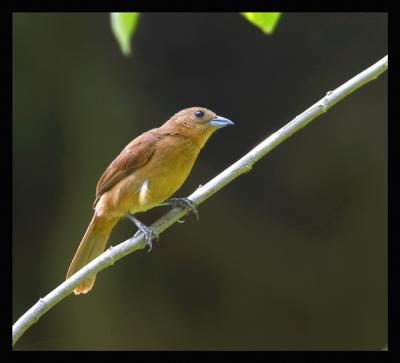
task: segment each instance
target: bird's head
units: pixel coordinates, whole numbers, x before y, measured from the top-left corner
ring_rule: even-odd
[[[180,133],[197,141],[201,147],[203,146],[212,133],[218,129],[228,126],[235,125],[232,121],[226,118],[216,115],[214,112],[203,107],[190,107],[180,111],[170,118],[162,127],[172,128],[176,130]]]

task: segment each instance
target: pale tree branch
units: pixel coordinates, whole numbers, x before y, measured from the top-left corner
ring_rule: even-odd
[[[388,55],[334,90],[329,92],[321,99],[280,129],[271,135],[245,155],[206,184],[200,187],[188,197],[198,205],[202,203],[212,195],[242,174],[248,172],[256,162],[285,140],[305,126],[318,116],[325,112],[339,101],[370,81],[375,79],[388,68]],[[42,298],[24,314],[18,320],[13,326],[13,345],[17,342],[21,335],[45,313],[71,293],[76,286],[93,274],[99,272],[133,251],[144,248],[143,234],[119,244],[115,247],[111,247],[72,276],[47,295]],[[160,234],[188,212],[176,206],[151,225],[150,227]]]

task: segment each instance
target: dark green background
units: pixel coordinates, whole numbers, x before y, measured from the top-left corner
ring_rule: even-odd
[[[386,73],[340,103],[256,164],[253,170],[230,184],[199,208],[200,222],[190,215],[164,233],[149,255],[139,250],[99,274],[94,290],[86,296],[70,296],[49,312],[20,339],[15,348],[20,350],[63,349],[380,349],[387,344],[387,77]],[[96,183],[105,167],[133,137],[146,130],[158,126],[178,110],[189,106],[205,106],[237,123],[235,127],[220,131],[210,139],[178,197],[188,195],[332,89],[382,58],[387,52],[387,14],[363,13],[284,13],[273,35],[267,36],[236,13],[205,14],[167,13],[141,15],[132,44],[132,57],[123,57],[111,32],[108,13],[18,14],[13,15],[13,321],[63,280],[68,266],[91,216]],[[136,228],[125,219],[113,231],[111,241],[114,245],[133,235]],[[164,212],[161,208],[138,216],[148,225]]]

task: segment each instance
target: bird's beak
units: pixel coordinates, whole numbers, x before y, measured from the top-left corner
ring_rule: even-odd
[[[226,118],[218,116],[217,116],[209,121],[209,125],[215,128],[221,128],[234,125],[234,123],[230,120]]]

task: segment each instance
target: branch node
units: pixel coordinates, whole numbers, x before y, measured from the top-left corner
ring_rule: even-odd
[[[243,166],[242,172],[245,173],[246,173],[252,170],[253,166],[252,164],[247,164]]]
[[[327,110],[327,106],[329,102],[329,98],[328,97],[324,97],[323,100],[322,98],[318,104],[319,109],[320,107],[321,113],[325,113]]]
[[[47,303],[44,298],[41,297],[38,301],[38,303],[36,303],[40,305],[41,306],[37,309],[40,311],[46,311],[47,309]],[[41,315],[42,314],[35,314],[33,318],[33,321],[36,323],[39,319]]]
[[[107,259],[106,260],[109,265],[113,265],[115,260],[114,261],[114,257],[111,253],[107,255]],[[110,252],[115,248],[112,246],[110,246],[107,251]]]

